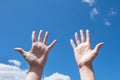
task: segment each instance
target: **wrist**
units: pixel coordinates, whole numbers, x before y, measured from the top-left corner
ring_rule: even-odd
[[[92,62],[85,62],[81,61],[83,62],[78,63],[78,67],[81,68],[85,66],[89,66],[88,67],[92,66]]]
[[[39,76],[42,76],[43,68],[34,66],[30,66],[28,74],[29,73],[33,73]]]
[[[92,64],[88,64],[84,65],[79,68],[79,72],[81,73],[85,72],[89,73],[93,72],[93,68]]]
[[[88,69],[93,70],[92,64],[85,64],[81,66],[80,65],[79,69],[82,70]]]

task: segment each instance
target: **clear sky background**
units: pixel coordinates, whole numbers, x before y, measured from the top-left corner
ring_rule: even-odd
[[[0,80],[24,80],[20,77],[23,77],[25,73],[28,68],[28,64],[27,63],[19,53],[12,50],[16,47],[21,47],[27,51],[31,48],[31,34],[33,30],[35,30],[38,36],[39,30],[43,29],[45,33],[48,30],[50,34],[48,44],[53,41],[51,40],[57,39],[57,43],[55,46],[50,52],[47,63],[46,63],[43,74],[43,77],[48,77],[56,75],[60,75],[64,76],[64,78],[60,80],[80,80],[78,69],[77,65],[76,65],[72,48],[69,42],[69,41],[72,37],[74,40],[74,32],[79,32],[80,28],[84,30],[89,29],[91,34],[91,42],[92,48],[94,48],[96,44],[102,41],[104,41],[104,46],[100,49],[99,54],[95,60],[94,60],[93,64],[95,75],[97,80],[120,80],[120,35],[120,27],[120,1],[118,0],[0,0]],[[48,80],[58,80],[54,78],[55,79],[45,79]],[[19,68],[19,72],[18,74],[18,70]]]

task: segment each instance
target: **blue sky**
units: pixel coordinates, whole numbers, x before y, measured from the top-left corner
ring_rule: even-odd
[[[100,51],[99,54],[93,63],[94,70],[95,74],[97,80],[119,80],[120,78],[119,76],[120,72],[120,65],[119,61],[120,61],[119,55],[120,57],[119,48],[120,42],[119,33],[120,35],[119,29],[120,13],[119,9],[120,7],[119,5],[120,1],[118,0],[0,0],[0,53],[0,64],[2,63],[8,65],[13,65],[7,60],[16,60],[21,62],[22,63],[20,67],[20,69],[24,70],[28,69],[28,65],[27,63],[19,53],[14,51],[13,48],[17,47],[21,47],[25,49],[27,52],[31,47],[31,34],[34,29],[37,33],[38,36],[38,34],[40,29],[44,29],[44,32],[49,31],[50,34],[48,44],[53,41],[51,40],[57,39],[57,43],[54,48],[50,51],[49,57],[44,69],[43,76],[49,76],[56,72],[60,73],[61,74],[68,75],[71,79],[72,80],[79,80],[79,74],[77,66],[75,62],[73,51],[69,41],[72,38],[74,38],[74,32],[79,32],[80,28],[84,30],[89,29],[91,33],[91,39],[92,49],[98,43],[102,41],[106,42]]]

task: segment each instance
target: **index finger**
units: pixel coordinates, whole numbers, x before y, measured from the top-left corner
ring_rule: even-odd
[[[56,44],[57,40],[54,40],[48,47],[49,50]]]

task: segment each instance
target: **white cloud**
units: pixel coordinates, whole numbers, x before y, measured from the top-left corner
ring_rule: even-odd
[[[17,66],[21,66],[21,62],[20,62],[16,60],[8,60],[9,63],[12,63]]]
[[[93,8],[90,13],[91,20],[92,18],[93,20],[95,16],[98,15],[98,11],[97,8]]]
[[[27,74],[27,71],[29,70],[24,70],[19,67],[21,64],[22,63],[16,60],[8,60],[8,62],[12,63],[15,65],[3,64],[5,63],[0,63],[0,80],[25,80],[25,78]],[[41,79],[44,80],[71,80],[69,76],[62,74],[57,73],[53,73],[53,74],[47,77],[47,76]]]
[[[107,26],[111,26],[111,22],[109,21],[110,20],[110,17],[112,17],[118,14],[116,10],[114,8],[110,8],[108,12],[107,16],[107,18],[105,18],[104,19],[104,25]],[[108,21],[108,19],[107,19],[108,17],[109,19]]]
[[[68,75],[58,74],[60,73],[55,73],[50,76],[44,78],[43,80],[71,80],[69,76]]]
[[[117,15],[117,13],[114,8],[110,8],[108,15],[111,16]]]
[[[111,23],[106,19],[104,19],[104,22],[105,26],[111,26]]]
[[[91,6],[95,3],[95,0],[82,0],[82,2],[90,4],[88,5]]]
[[[0,80],[25,80],[25,75],[26,77],[27,70],[23,70],[18,67],[13,65],[3,64],[1,62],[0,67]]]

